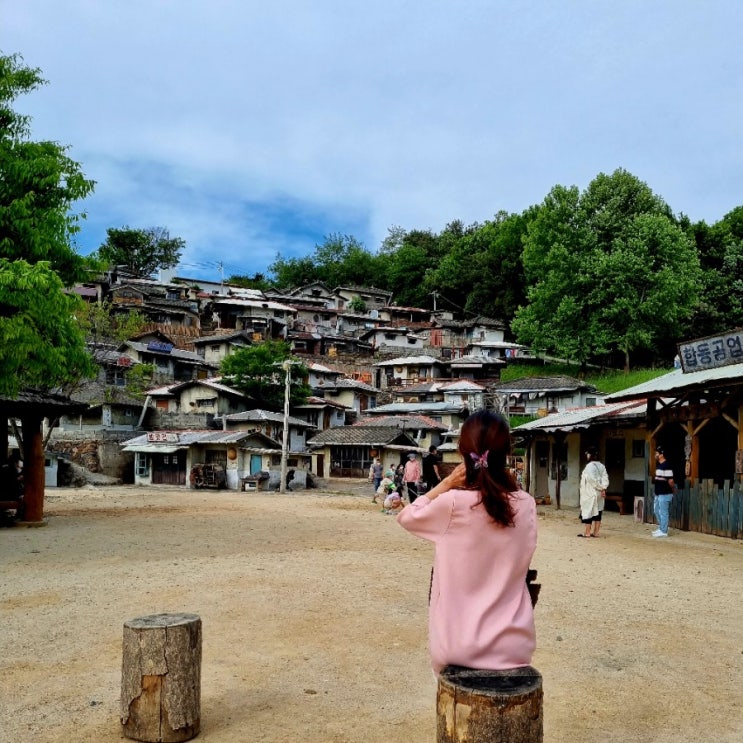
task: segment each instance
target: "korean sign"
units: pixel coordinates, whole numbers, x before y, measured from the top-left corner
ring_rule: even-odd
[[[683,373],[687,373],[739,363],[743,363],[743,330],[735,330],[721,335],[711,336],[680,344],[678,348]]]

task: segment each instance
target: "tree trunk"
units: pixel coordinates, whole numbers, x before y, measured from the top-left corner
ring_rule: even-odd
[[[439,679],[437,701],[437,743],[541,743],[543,739],[542,676],[531,666],[501,671],[478,670],[447,665]]]
[[[158,614],[130,620],[124,624],[121,702],[121,718],[124,735],[129,738],[150,743],[178,743],[192,739],[200,732],[200,721],[201,618],[194,614]]]

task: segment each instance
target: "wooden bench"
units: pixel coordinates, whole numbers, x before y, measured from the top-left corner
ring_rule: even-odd
[[[620,493],[607,493],[604,499],[608,502],[615,503],[620,514],[623,515],[633,513],[633,505],[630,498]]]

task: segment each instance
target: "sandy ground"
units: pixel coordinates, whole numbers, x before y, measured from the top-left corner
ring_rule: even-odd
[[[283,495],[125,487],[48,492],[46,528],[0,528],[0,736],[1,743],[103,743],[123,740],[119,720],[122,623],[132,618],[162,612],[196,612],[203,620],[202,730],[198,740],[216,743],[434,743],[436,689],[426,653],[426,602],[432,548],[407,534],[370,502],[367,483],[354,483],[337,493],[312,491]],[[533,663],[544,676],[545,741],[579,743],[740,742],[743,738],[743,632],[740,620],[743,542],[677,532],[666,540],[651,540],[651,526],[632,523],[632,517],[606,514],[602,539],[578,540],[577,511],[541,507],[539,545],[534,563],[544,589],[537,607],[538,649]]]

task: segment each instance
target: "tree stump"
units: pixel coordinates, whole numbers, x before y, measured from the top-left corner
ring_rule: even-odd
[[[176,743],[193,739],[200,731],[200,684],[202,635],[200,616],[193,614],[157,614],[131,620],[124,623],[121,699],[121,718],[124,735],[128,738],[149,743]]]
[[[437,697],[437,743],[541,743],[543,739],[543,698],[541,674],[531,666],[501,671],[478,670],[448,665],[443,670],[439,679]]]

